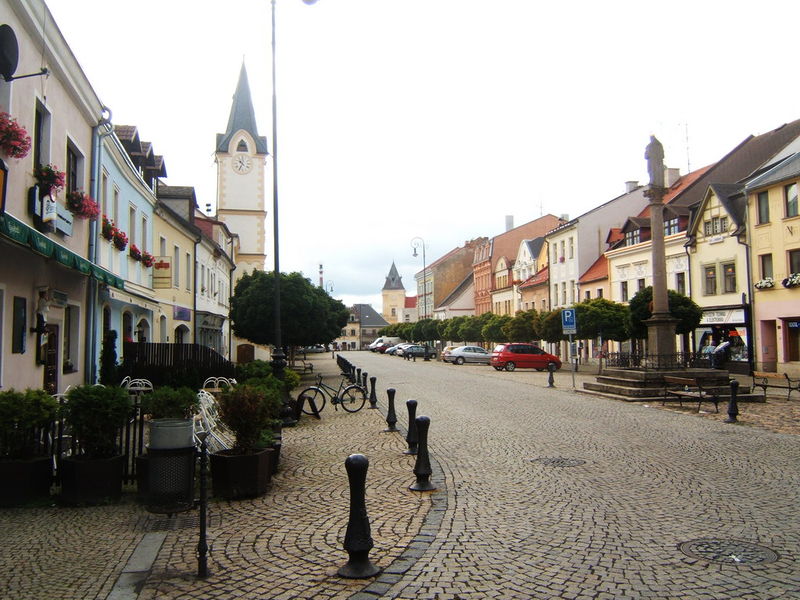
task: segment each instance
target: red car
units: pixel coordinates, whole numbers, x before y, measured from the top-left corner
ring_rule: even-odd
[[[517,368],[534,368],[539,371],[547,370],[550,364],[554,364],[556,370],[561,368],[563,362],[556,356],[548,353],[530,343],[505,343],[495,346],[489,363],[497,370],[513,371]]]

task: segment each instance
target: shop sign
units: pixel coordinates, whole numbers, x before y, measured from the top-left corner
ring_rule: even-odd
[[[744,309],[714,310],[704,311],[701,320],[700,324],[729,324],[744,323]]]
[[[173,318],[176,320],[191,322],[191,309],[186,307],[174,306],[173,309]]]
[[[172,267],[171,262],[172,258],[168,256],[157,256],[153,264],[153,289],[163,289],[172,287]]]

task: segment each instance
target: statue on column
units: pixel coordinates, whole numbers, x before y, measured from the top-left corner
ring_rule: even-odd
[[[651,135],[649,144],[647,145],[644,158],[647,160],[647,166],[650,179],[650,185],[654,187],[664,188],[664,150],[662,145],[655,137]]]

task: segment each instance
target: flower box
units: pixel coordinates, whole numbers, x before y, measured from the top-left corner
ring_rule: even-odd
[[[41,191],[42,196],[55,194],[63,188],[65,184],[65,173],[59,170],[57,166],[51,164],[47,164],[34,169],[34,177]]]
[[[791,288],[800,286],[800,272],[798,273],[792,273],[786,278],[782,281],[782,285],[786,288]]]
[[[31,147],[31,139],[26,130],[13,118],[7,112],[0,112],[0,151],[8,157],[17,159],[26,157],[29,152]]]
[[[767,277],[754,283],[754,288],[761,290],[773,288],[775,284],[773,279],[771,277]]]
[[[142,258],[142,254],[141,252],[135,244],[131,244],[129,251],[129,254],[131,258],[139,262]]]
[[[112,241],[115,247],[120,251],[124,251],[128,244],[128,239],[126,233],[122,231],[115,227],[113,231],[113,239]]]
[[[142,251],[141,261],[144,266],[148,268],[152,267],[155,261],[155,257],[146,251]]]
[[[77,218],[93,220],[99,216],[100,212],[98,204],[89,196],[84,192],[76,190],[68,193],[66,200],[67,207]]]

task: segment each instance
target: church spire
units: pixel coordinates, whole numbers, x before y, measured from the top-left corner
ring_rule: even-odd
[[[405,289],[402,283],[401,278],[396,268],[394,261],[393,262],[386,280],[383,290],[403,290]]]
[[[268,154],[266,137],[258,135],[254,110],[245,66],[243,61],[229,117],[227,128],[225,134],[217,134],[217,152],[227,152],[232,137],[238,131],[243,130],[247,132],[254,138],[256,145],[256,154]]]

